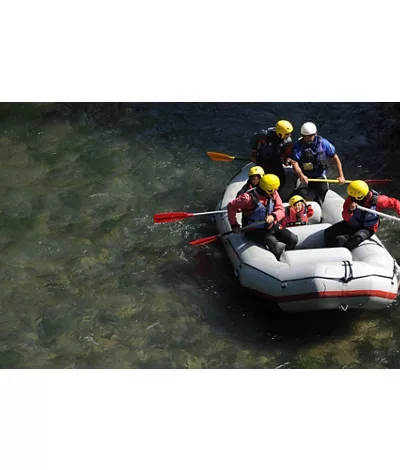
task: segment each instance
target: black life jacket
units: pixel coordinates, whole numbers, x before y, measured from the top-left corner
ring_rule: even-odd
[[[251,148],[257,150],[257,160],[268,160],[274,157],[278,157],[281,158],[282,150],[285,145],[291,142],[291,138],[283,140],[276,134],[276,127],[271,127],[266,130],[262,130],[254,134],[251,139]]]

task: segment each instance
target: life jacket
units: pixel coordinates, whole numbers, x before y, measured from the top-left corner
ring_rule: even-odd
[[[276,127],[271,127],[266,130],[262,130],[254,134],[251,139],[251,145],[252,149],[256,149],[257,153],[257,158],[263,160],[267,160],[272,157],[276,157],[281,155],[282,150],[283,146],[291,142],[291,137],[285,141],[280,138],[276,133]]]
[[[285,227],[290,227],[309,224],[308,223],[307,208],[305,204],[302,205],[304,206],[302,211],[296,213],[291,207],[286,207],[285,211],[286,213]]]
[[[349,220],[350,225],[360,228],[372,228],[381,221],[378,215],[363,211],[358,208],[353,212],[352,216]],[[379,193],[371,189],[371,196],[368,196],[367,199],[363,205],[368,208],[371,208],[372,210],[376,210],[377,202],[379,195]]]
[[[268,215],[272,214],[275,207],[275,200],[271,197],[265,196],[258,193],[255,188],[246,192],[250,195],[253,203],[253,208],[243,210],[243,214],[246,221],[246,225],[260,221],[265,219]],[[257,225],[257,229],[263,229],[267,228],[267,224],[262,224],[258,226]]]
[[[301,165],[303,171],[317,173],[322,174],[325,170],[329,168],[328,158],[324,149],[322,139],[320,136],[316,135],[314,141],[307,147],[302,149],[300,160]]]

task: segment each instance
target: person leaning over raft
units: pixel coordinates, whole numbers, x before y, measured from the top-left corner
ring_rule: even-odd
[[[316,190],[315,201],[321,205],[324,201],[328,188],[328,183],[308,182],[308,178],[325,178],[326,172],[329,167],[329,161],[331,160],[335,163],[337,170],[339,183],[343,184],[345,180],[340,159],[336,152],[335,147],[326,139],[317,134],[317,128],[315,124],[310,122],[306,122],[302,126],[300,131],[302,136],[294,146],[291,156],[291,161],[293,168],[301,183],[300,185],[291,195],[298,194],[307,199],[308,188]]]
[[[363,211],[357,205],[379,211],[383,209],[395,209],[400,216],[400,201],[396,199],[380,194],[374,190],[369,188],[368,184],[361,180],[355,180],[349,184],[347,191],[348,196],[344,202],[343,207],[342,216],[344,220],[333,225],[324,231],[325,244],[328,247],[342,246],[350,250],[352,250],[365,240],[369,238],[378,231],[380,220],[378,215]]]
[[[251,167],[248,173],[248,179],[244,186],[240,189],[236,196],[237,197],[250,189],[257,187],[261,179],[264,175],[264,171],[262,167],[258,166]]]
[[[279,222],[285,217],[285,213],[282,201],[277,191],[280,184],[279,178],[275,175],[271,174],[267,174],[261,178],[258,187],[249,190],[232,201],[227,204],[228,218],[231,225],[233,233],[239,233],[241,228],[237,221],[236,216],[237,212],[242,211],[243,217],[242,222],[244,226],[254,223],[258,221],[265,220],[265,224],[251,230],[244,232],[247,238],[266,247],[279,259],[282,253],[277,241],[280,241],[286,245],[286,250],[292,250],[296,245],[298,240],[297,236],[282,226]]]
[[[250,141],[251,151],[252,151],[251,160],[263,168],[264,172],[277,175],[280,179],[281,187],[285,185],[286,177],[282,164],[287,164],[292,151],[293,144],[292,143],[291,134],[293,131],[293,126],[289,121],[281,120],[277,122],[275,127],[270,127],[267,129],[263,129],[258,132],[254,133]]]
[[[314,216],[314,211],[311,205],[307,205],[306,201],[299,195],[295,195],[290,198],[289,203],[289,207],[285,208],[286,216],[282,222],[282,227],[292,227],[302,225],[307,225],[310,217]]]

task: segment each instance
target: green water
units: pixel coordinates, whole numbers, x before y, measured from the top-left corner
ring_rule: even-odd
[[[153,213],[184,210],[213,210],[226,183],[240,167],[238,163],[215,163],[204,153],[209,150],[247,156],[249,135],[260,128],[271,125],[280,117],[292,120],[297,130],[304,120],[315,120],[324,136],[335,143],[343,162],[346,177],[393,177],[393,183],[384,190],[399,198],[399,177],[393,157],[398,153],[395,139],[385,137],[397,129],[397,107],[375,103],[233,103],[44,104],[3,104],[0,109],[0,264],[0,368],[130,368],[377,367],[396,367],[399,361],[400,311],[397,303],[382,312],[338,312],[307,315],[284,315],[266,302],[241,293],[223,249],[218,243],[198,248],[190,247],[187,241],[216,233],[211,219],[191,220],[173,224],[154,225]],[[379,235],[393,255],[399,259],[398,227],[392,222],[384,222]],[[375,122],[382,122],[382,115],[389,122],[381,133]]]

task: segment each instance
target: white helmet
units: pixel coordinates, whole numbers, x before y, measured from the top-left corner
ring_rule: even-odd
[[[301,135],[305,135],[305,136],[317,134],[317,128],[315,124],[311,122],[307,122],[303,124],[300,131]]]

